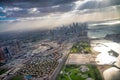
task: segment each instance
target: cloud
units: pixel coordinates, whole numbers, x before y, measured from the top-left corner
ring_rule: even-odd
[[[28,12],[31,14],[35,13],[36,14],[41,12],[37,9],[39,8],[31,8],[27,10],[29,11]]]
[[[114,4],[118,4],[120,1],[120,0],[114,0],[116,1],[110,0],[69,0],[71,1],[67,0],[44,0],[43,2],[47,4],[44,6],[38,6],[43,3],[41,2],[42,3],[38,2],[33,2],[36,4],[34,4],[30,2],[28,3],[29,2],[19,3],[13,3],[13,5],[5,5],[3,10],[3,8],[1,8],[2,13],[6,14],[6,17],[34,17],[38,16],[39,17],[46,16],[53,13],[53,14],[57,13],[61,13],[61,14],[69,12],[73,11],[72,12],[78,11],[76,12],[81,13],[87,13],[91,12],[89,13],[96,11],[96,9],[99,9],[111,6]],[[41,1],[43,0],[38,0]],[[60,4],[55,4],[58,3]],[[50,6],[45,6],[48,5]]]
[[[111,11],[103,12],[97,12],[82,14],[76,14],[76,12],[71,12],[60,14],[50,14],[46,16],[42,17],[32,17],[22,18],[18,18],[17,21],[9,23],[7,22],[3,22],[0,27],[3,29],[0,29],[0,31],[17,31],[28,30],[43,29],[43,28],[46,29],[46,28],[49,29],[59,26],[66,25],[70,24],[74,22],[84,22],[88,21],[86,22],[93,21],[100,21],[109,20],[116,19],[120,18],[119,13],[116,11],[115,10],[113,11],[109,10]]]
[[[93,27],[96,26],[109,26],[113,25],[120,24],[120,20],[114,20],[110,21],[106,21],[97,23],[94,24],[94,23],[88,25]]]
[[[6,10],[6,17],[9,19],[9,18],[15,18],[13,17],[17,18],[13,21],[13,19],[12,20],[7,20],[6,18],[6,22],[4,21],[0,21],[0,31],[5,31],[22,30],[31,30],[43,28],[48,28],[50,29],[55,27],[60,26],[64,24],[69,24],[73,22],[77,22],[94,21],[100,21],[116,19],[120,18],[120,5],[116,5],[112,6],[113,4],[114,3],[106,2],[107,0],[85,0],[83,1],[76,1],[69,3],[63,4],[59,4],[50,6],[40,7],[37,5],[33,7],[34,6],[27,8],[29,7],[20,7],[26,5],[30,6],[31,5],[33,4],[31,2],[30,5],[28,5],[30,3],[19,4],[19,6],[15,7],[14,6],[8,7],[10,8]],[[55,1],[57,0],[53,0],[53,2]],[[106,1],[104,2],[102,1]],[[103,3],[105,4],[102,4]]]

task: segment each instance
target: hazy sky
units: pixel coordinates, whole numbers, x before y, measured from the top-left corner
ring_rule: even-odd
[[[5,3],[5,2],[0,5],[0,32],[18,30],[29,30],[41,28],[52,28],[54,27],[63,25],[72,23],[73,22],[77,22],[94,21],[100,21],[109,20],[120,19],[120,0],[73,0],[75,1],[71,0],[73,2],[70,2],[67,0],[64,3],[64,0],[61,0],[61,3],[60,0],[47,0],[47,2],[46,3],[42,3],[42,0],[39,0],[39,2],[32,4],[32,2],[31,1],[27,2],[13,2]],[[8,4],[10,5],[7,5]],[[44,4],[46,5],[43,5]]]

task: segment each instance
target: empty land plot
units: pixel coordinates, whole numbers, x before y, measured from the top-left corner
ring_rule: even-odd
[[[85,64],[90,63],[90,61],[91,55],[89,54],[69,54],[69,56],[66,62],[66,64]]]

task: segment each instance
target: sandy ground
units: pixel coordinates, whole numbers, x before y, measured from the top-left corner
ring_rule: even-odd
[[[111,67],[110,65],[100,65],[96,64],[95,60],[98,54],[100,54],[100,53],[95,51],[94,49],[93,51],[94,46],[91,46],[91,48],[92,54],[87,54],[75,53],[69,54],[69,56],[66,62],[66,64],[77,64],[75,65],[84,64],[93,64],[97,65],[97,67],[99,70],[102,77],[103,77],[103,72],[107,69]],[[102,79],[104,80],[104,78]]]
[[[69,54],[69,56],[66,62],[66,64],[89,64],[95,61],[94,60],[94,59],[92,55],[90,54],[80,54],[78,53],[76,54],[72,53],[74,54]]]
[[[104,80],[103,76],[103,72],[107,69],[111,67],[110,65],[97,65],[97,69],[98,68],[103,79]]]

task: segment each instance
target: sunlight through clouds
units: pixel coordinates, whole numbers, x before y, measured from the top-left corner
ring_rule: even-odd
[[[2,23],[0,27],[1,28],[0,31],[4,31],[21,30],[29,30],[41,28],[53,28],[55,27],[69,24],[73,22],[84,22],[99,21],[110,20],[119,19],[120,17],[120,5],[111,5],[113,4],[112,0],[79,0],[68,3],[54,5],[47,7],[40,7],[36,6],[28,8],[23,8],[25,4],[26,5],[30,4],[31,3],[18,4],[20,5],[16,7],[12,6],[11,7],[5,6],[5,8],[1,10],[5,15],[5,19],[0,18],[0,23]],[[34,24],[31,24],[32,23]],[[12,25],[9,25],[10,24]]]

